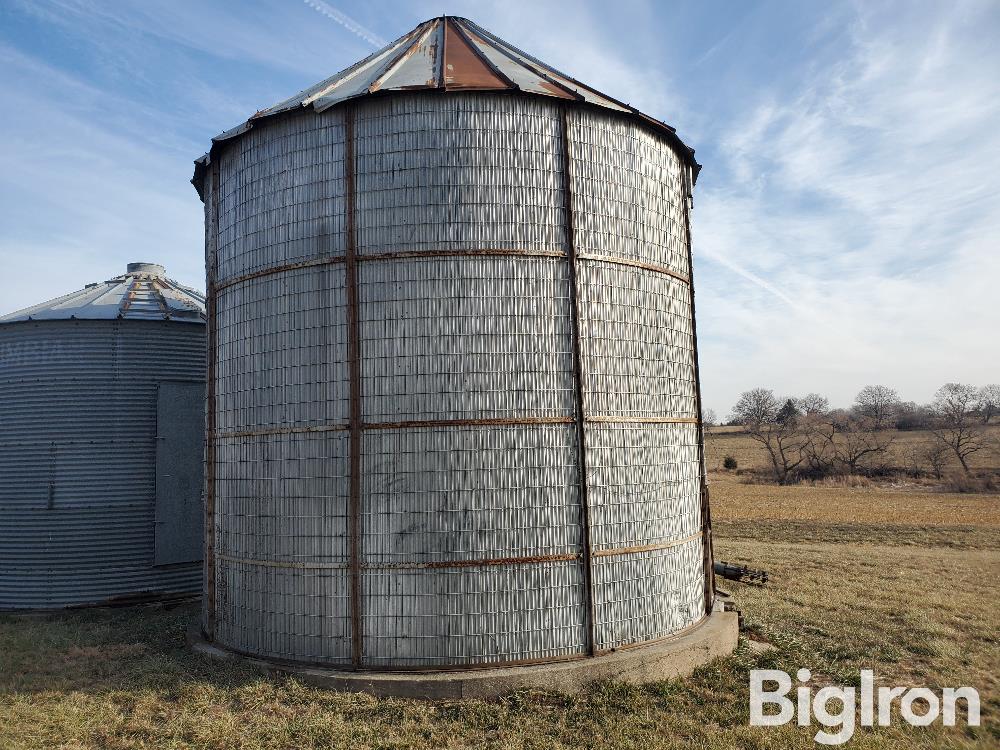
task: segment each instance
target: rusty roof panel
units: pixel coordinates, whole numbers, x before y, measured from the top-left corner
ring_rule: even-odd
[[[547,65],[535,58],[492,34],[473,22],[464,19],[465,26],[528,70],[535,70],[544,71],[544,77],[564,88],[577,94],[585,101],[610,109],[627,112],[633,111],[630,107],[604,95]]]
[[[445,28],[444,67],[443,77],[446,89],[504,89],[511,88],[508,82],[497,75],[482,57],[462,36],[451,21],[444,23]]]
[[[465,37],[474,45],[478,52],[490,62],[496,69],[509,78],[516,87],[523,91],[562,98],[574,99],[578,98],[574,93],[550,81],[538,70],[533,67],[526,66],[520,61],[485,40],[467,27],[462,27]]]
[[[369,89],[373,92],[379,90],[391,90],[436,87],[438,79],[437,71],[443,45],[442,24],[437,21],[430,25],[418,39],[380,80],[374,82]]]
[[[303,107],[322,111],[342,101],[379,93],[425,89],[443,89],[447,91],[480,90],[519,90],[526,93],[575,100],[628,114],[666,134],[680,154],[697,172],[700,168],[691,150],[677,137],[673,128],[551,67],[465,18],[441,16],[424,22],[387,46],[329,78],[267,109],[259,111],[242,124],[212,139],[217,143],[241,136],[264,118]],[[200,192],[202,179],[211,158],[211,153],[196,161],[193,182]]]

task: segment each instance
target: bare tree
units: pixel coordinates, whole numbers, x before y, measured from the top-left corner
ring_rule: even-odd
[[[919,476],[925,469],[937,479],[941,479],[950,454],[949,447],[940,442],[922,442],[913,447],[909,453],[913,476]]]
[[[891,437],[873,429],[866,418],[838,419],[820,416],[806,418],[808,441],[804,449],[809,466],[814,472],[822,474],[855,474],[883,467],[886,454],[892,442]],[[883,463],[875,463],[880,458]]]
[[[936,392],[932,408],[936,418],[932,433],[954,453],[966,474],[971,475],[968,463],[968,457],[986,447],[981,428],[974,416],[978,401],[979,393],[974,386],[957,383],[947,383]]]
[[[702,419],[703,425],[707,427],[717,425],[717,417],[715,411],[709,408],[702,408]]]
[[[894,389],[881,385],[867,385],[857,394],[854,405],[854,409],[858,414],[871,420],[873,429],[878,430],[885,429],[895,412],[896,408],[900,401],[898,394]]]
[[[796,405],[801,411],[807,415],[820,415],[829,412],[829,400],[825,397],[817,393],[810,393],[796,400]]]
[[[789,415],[779,420],[783,406],[771,390],[759,388],[743,393],[733,409],[731,420],[742,425],[749,436],[764,447],[770,460],[775,479],[781,484],[786,484],[793,476],[795,471],[807,458],[806,450],[808,439],[797,415]]]
[[[978,393],[977,400],[977,407],[983,419],[983,424],[988,424],[991,418],[996,414],[1000,413],[1000,384],[989,384],[981,388]]]

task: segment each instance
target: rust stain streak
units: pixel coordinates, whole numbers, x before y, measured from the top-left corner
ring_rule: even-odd
[[[504,426],[527,425],[562,424],[573,424],[575,420],[571,417],[557,416],[545,417],[499,418],[403,421],[388,423],[365,423],[362,429],[369,430],[420,428],[442,428],[472,426]]]
[[[332,424],[328,425],[297,427],[283,427],[258,430],[236,431],[232,432],[222,431],[216,431],[212,433],[219,440],[229,439],[236,439],[248,437],[259,437],[275,435],[318,433],[336,431],[345,431],[350,429],[349,424]]]
[[[445,89],[510,89],[509,82],[497,76],[472,47],[460,34],[449,18],[444,23],[445,53],[443,62]]]
[[[640,417],[609,415],[589,415],[585,417],[585,421],[596,423],[627,423],[650,424],[699,424],[699,419],[695,417]]]
[[[601,261],[621,265],[634,267],[670,276],[686,284],[690,284],[690,278],[682,274],[665,267],[640,261],[620,257],[589,253],[583,253],[577,256],[582,259],[593,261]]]
[[[600,549],[593,552],[594,557],[602,557],[630,555],[673,548],[679,546],[698,540],[702,536],[700,532],[693,534],[681,539],[668,542],[627,547],[622,548]]]

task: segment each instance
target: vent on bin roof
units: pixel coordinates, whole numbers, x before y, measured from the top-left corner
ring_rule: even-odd
[[[406,34],[370,56],[290,98],[257,113],[244,123],[215,137],[212,142],[219,143],[243,134],[264,118],[303,108],[322,111],[344,101],[386,92],[419,90],[456,91],[519,91],[613,110],[637,119],[666,135],[697,176],[700,167],[694,158],[694,151],[680,140],[674,128],[549,66],[465,18],[442,16],[424,22]],[[210,153],[197,160],[193,182],[200,191],[203,171],[210,162]]]
[[[206,318],[204,295],[167,278],[163,266],[150,263],[129,263],[125,274],[100,283],[87,284],[84,289],[0,317],[0,323],[34,320],[53,320],[76,319],[88,320],[109,319],[152,320],[171,320],[185,322],[204,323]]]

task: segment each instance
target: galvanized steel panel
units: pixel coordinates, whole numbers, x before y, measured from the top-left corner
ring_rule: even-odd
[[[564,252],[564,200],[560,178],[559,111],[547,102],[483,94],[464,94],[440,98],[407,94],[368,101],[357,105],[357,216],[358,250],[361,255],[384,252],[506,248]]]
[[[568,416],[573,413],[572,353],[568,275],[565,260],[552,258],[469,257],[389,260],[361,265],[359,287],[362,352],[362,413],[366,422],[391,422],[434,419],[469,419]]]
[[[579,252],[615,256],[663,267],[683,276],[689,275],[684,217],[686,195],[683,185],[684,165],[671,146],[655,135],[627,121],[599,111],[572,109],[570,114],[572,192],[576,246]]]
[[[215,497],[216,507],[216,554],[240,560],[257,560],[263,563],[344,563],[347,558],[347,496],[348,490],[347,435],[344,431],[221,437],[216,441]]]
[[[205,300],[201,293],[168,279],[162,266],[144,263],[130,263],[126,273],[104,282],[88,284],[85,288],[0,317],[0,323],[34,320],[165,320],[203,324],[205,320]]]
[[[231,560],[220,556],[217,561],[217,639],[238,651],[267,658],[333,665],[350,663],[350,642],[349,621],[343,614],[349,610],[347,566],[282,566]]]
[[[266,128],[255,128],[223,152],[220,164],[218,268],[217,284],[232,278],[290,264],[343,255],[345,246],[343,163],[344,157],[344,137],[343,114],[337,110],[307,117],[291,116],[271,122]]]
[[[204,426],[205,404],[205,386],[204,382],[192,383],[163,382],[158,385],[155,460],[155,510],[154,565],[201,562],[203,545]]]
[[[398,565],[578,554],[581,548],[579,484],[576,463],[576,437],[573,425],[506,425],[370,430],[364,434],[362,514],[362,559],[365,565]]]
[[[93,603],[124,596],[198,591],[201,566],[194,564],[162,569],[154,568],[155,464],[157,384],[164,380],[203,381],[205,370],[204,328],[164,321],[53,321],[0,324],[0,558],[0,608],[56,607]]]
[[[529,658],[543,660],[582,654],[585,647],[584,607],[585,593],[580,566],[578,562],[550,562],[535,564],[492,566],[477,568],[414,570],[402,569],[364,570],[361,577],[366,601],[363,611],[364,664],[377,668],[493,664]]]
[[[416,43],[378,80],[371,84],[372,90],[402,89],[420,87],[435,86],[438,80],[439,62],[443,52],[443,27],[439,24],[433,24],[421,35]]]
[[[593,550],[598,551],[672,543],[698,533],[701,526],[700,495],[700,471],[697,426],[693,424],[591,424],[586,425],[587,466]]]
[[[348,392],[346,358],[346,321],[343,264],[333,264],[268,275],[221,289],[217,294],[216,429],[224,432],[317,426],[346,422]]]
[[[580,311],[580,340],[585,382],[584,391],[585,411],[589,414],[638,418],[693,418],[697,417],[693,343],[689,287],[670,276],[644,269],[604,262],[580,260],[578,268]]]
[[[704,615],[704,581],[702,541],[700,537],[674,547],[625,555],[600,556],[595,559],[594,576],[596,619],[596,641],[601,649],[611,649],[630,644],[641,643],[669,636],[698,622]]]

